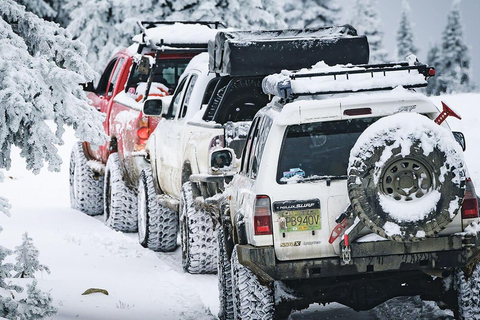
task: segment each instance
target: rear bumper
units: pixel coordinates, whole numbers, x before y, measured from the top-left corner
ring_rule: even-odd
[[[432,274],[436,271],[446,270],[456,267],[463,267],[472,263],[477,263],[480,259],[480,234],[472,235],[462,235],[458,234],[446,237],[430,238],[419,242],[403,243],[391,241],[351,243],[351,261],[347,265],[341,257],[332,257],[315,259],[288,261],[280,261],[276,259],[274,247],[254,247],[250,245],[238,245],[238,254],[239,262],[246,266],[262,280],[268,282],[280,280],[312,279],[367,274],[375,272],[400,271],[413,271],[417,270]]]

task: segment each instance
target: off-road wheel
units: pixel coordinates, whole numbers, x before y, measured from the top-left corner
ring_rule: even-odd
[[[257,276],[246,267],[239,263],[238,258],[237,247],[235,247],[231,257],[232,277],[233,299],[235,319],[239,320],[248,319],[260,319],[264,320],[269,319],[273,319],[275,307],[274,306],[274,297],[273,284],[261,284]]]
[[[458,306],[456,310],[454,310],[455,316],[460,319],[480,319],[480,263],[478,263],[471,274],[460,268],[457,269],[454,275],[454,283],[457,294],[458,302]]]
[[[175,250],[177,245],[178,223],[178,212],[160,204],[157,200],[157,194],[154,185],[153,177],[151,168],[145,168],[141,173],[139,178],[138,193],[138,231],[139,241],[141,245],[154,251],[166,252]]]
[[[429,236],[434,236],[448,225],[459,211],[464,198],[465,188],[465,169],[462,151],[450,131],[436,124],[423,115],[406,113],[382,118],[365,130],[359,138],[351,151],[348,172],[348,190],[351,203],[355,212],[367,227],[381,236],[397,241],[417,241]]]
[[[135,194],[126,185],[123,179],[120,161],[117,153],[114,153],[109,156],[106,167],[105,173],[104,196],[104,224],[117,231],[128,232],[137,232],[137,200]]]
[[[192,182],[188,181],[182,186],[180,204],[180,222],[182,253],[182,264],[185,271],[192,274],[215,273],[217,270],[217,237],[212,216],[207,210],[206,206],[196,201],[193,192]]]
[[[86,158],[83,149],[82,142],[76,142],[73,147],[71,154],[69,171],[70,193],[70,197],[71,207],[89,215],[98,215],[103,213],[103,176],[98,174],[96,175],[90,167],[88,167]]]
[[[233,300],[232,289],[232,284],[231,263],[226,251],[225,245],[223,228],[220,227],[218,231],[218,267],[217,271],[218,277],[218,284],[219,294],[220,308],[218,317],[222,320],[234,320]]]

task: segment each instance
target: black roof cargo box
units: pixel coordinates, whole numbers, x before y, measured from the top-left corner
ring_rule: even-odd
[[[367,64],[369,59],[369,50],[367,38],[363,36],[358,36],[356,30],[350,25],[325,27],[311,29],[260,31],[222,31],[217,33],[214,42],[210,41],[208,47],[210,58],[210,71],[233,76],[245,76],[266,75],[279,72],[283,69],[293,70],[311,66],[322,60],[328,65],[345,64]]]

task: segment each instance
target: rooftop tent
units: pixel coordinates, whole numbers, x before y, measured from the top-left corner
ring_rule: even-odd
[[[366,36],[358,36],[356,30],[350,25],[326,27],[309,29],[254,31],[221,31],[217,33],[214,41],[209,41],[208,49],[210,57],[210,71],[233,76],[245,76],[266,75],[286,69],[293,70],[311,66],[322,60],[328,65],[345,64],[367,64],[369,59],[369,48]]]

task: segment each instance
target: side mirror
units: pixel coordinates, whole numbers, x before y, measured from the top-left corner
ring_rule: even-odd
[[[235,158],[235,154],[233,150],[228,148],[223,148],[212,152],[210,157],[211,161],[211,170],[214,172],[227,172],[232,170],[233,168],[233,161]]]
[[[455,139],[458,142],[464,152],[466,149],[466,140],[464,134],[461,132],[452,132]]]
[[[163,104],[161,99],[155,98],[151,99],[149,98],[144,102],[143,109],[143,114],[147,116],[158,117],[162,115],[162,106]]]
[[[82,85],[84,91],[90,92],[94,92],[94,90],[93,81],[89,81],[91,82],[81,84],[81,87]]]

